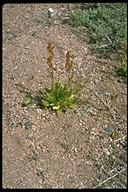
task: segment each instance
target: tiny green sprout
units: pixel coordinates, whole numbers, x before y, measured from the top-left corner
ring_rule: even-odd
[[[24,107],[29,107],[32,103],[32,98],[30,94],[29,94],[25,96],[23,100],[22,105]]]
[[[122,64],[121,66],[117,71],[118,75],[122,77],[122,78],[126,78],[127,76],[127,65],[126,64]]]

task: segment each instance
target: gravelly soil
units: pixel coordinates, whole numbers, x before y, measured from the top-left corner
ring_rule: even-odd
[[[112,59],[108,60],[103,60],[98,58],[90,52],[88,42],[81,39],[72,32],[75,30],[67,25],[63,25],[61,21],[65,14],[73,9],[73,4],[69,9],[68,4],[26,4],[8,5],[3,6],[3,188],[93,188],[98,187],[105,188],[126,188],[126,150],[127,102],[127,88],[126,84],[119,80],[114,71],[116,63]],[[55,54],[54,60],[57,72],[56,78],[65,81],[65,76],[64,69],[65,55],[66,51],[71,49],[73,54],[74,74],[73,80],[84,85],[80,93],[85,103],[74,112],[69,110],[64,114],[57,115],[51,111],[38,109],[35,105],[29,108],[20,107],[24,96],[17,88],[17,84],[21,84],[32,91],[37,90],[41,87],[50,86],[50,80],[48,76],[46,63],[47,59],[47,45],[49,41],[53,41],[55,48],[54,52]],[[58,11],[52,18],[48,18],[47,12],[50,7],[54,9],[54,11]],[[112,134],[104,130],[109,130]],[[122,182],[120,178],[124,178]],[[78,29],[81,34],[81,29]]]

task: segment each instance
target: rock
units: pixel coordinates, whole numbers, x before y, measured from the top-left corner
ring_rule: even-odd
[[[32,128],[32,122],[29,120],[27,120],[24,124],[25,128],[28,129]]]
[[[109,92],[105,92],[104,95],[109,96],[111,96],[111,93]]]
[[[104,148],[103,150],[105,154],[106,153],[109,157],[110,153],[108,150],[108,149]]]
[[[59,21],[54,20],[54,24],[57,25],[59,24]]]
[[[104,129],[104,131],[110,134],[114,131],[113,130],[111,127],[108,127]]]
[[[49,8],[48,11],[49,17],[52,17],[56,15],[57,13],[57,11],[56,11],[51,8]]]
[[[53,13],[55,11],[51,8],[50,8],[47,10],[51,13]]]
[[[97,79],[95,79],[94,83],[95,81],[95,84],[98,84],[100,81]]]

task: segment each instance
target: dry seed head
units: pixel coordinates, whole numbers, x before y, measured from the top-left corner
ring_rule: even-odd
[[[67,72],[71,70],[72,66],[72,62],[73,64],[71,57],[71,51],[67,51],[66,56],[66,61],[65,68]]]
[[[50,69],[51,68],[53,67],[52,58],[50,56],[47,60],[47,63]]]
[[[50,42],[49,41],[47,49],[49,52],[54,49],[54,45]]]
[[[54,68],[53,65],[53,61],[52,63],[54,55],[53,51],[54,47],[52,43],[50,42],[49,41],[47,49],[49,54],[49,55],[47,59],[47,63],[49,67],[49,68],[53,69]]]

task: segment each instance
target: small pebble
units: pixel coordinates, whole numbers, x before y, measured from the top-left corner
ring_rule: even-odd
[[[108,127],[103,130],[108,133],[112,133],[113,129],[110,127]]]
[[[104,148],[104,151],[109,157],[110,153],[108,150],[109,149]]]
[[[24,124],[25,128],[28,129],[32,128],[32,122],[29,120],[27,120]]]
[[[101,81],[97,80],[99,79],[95,79],[94,83],[95,82],[97,84]]]
[[[104,95],[109,96],[111,96],[111,93],[109,92],[105,92]]]
[[[51,13],[53,13],[55,11],[51,8],[50,8],[47,10]]]

